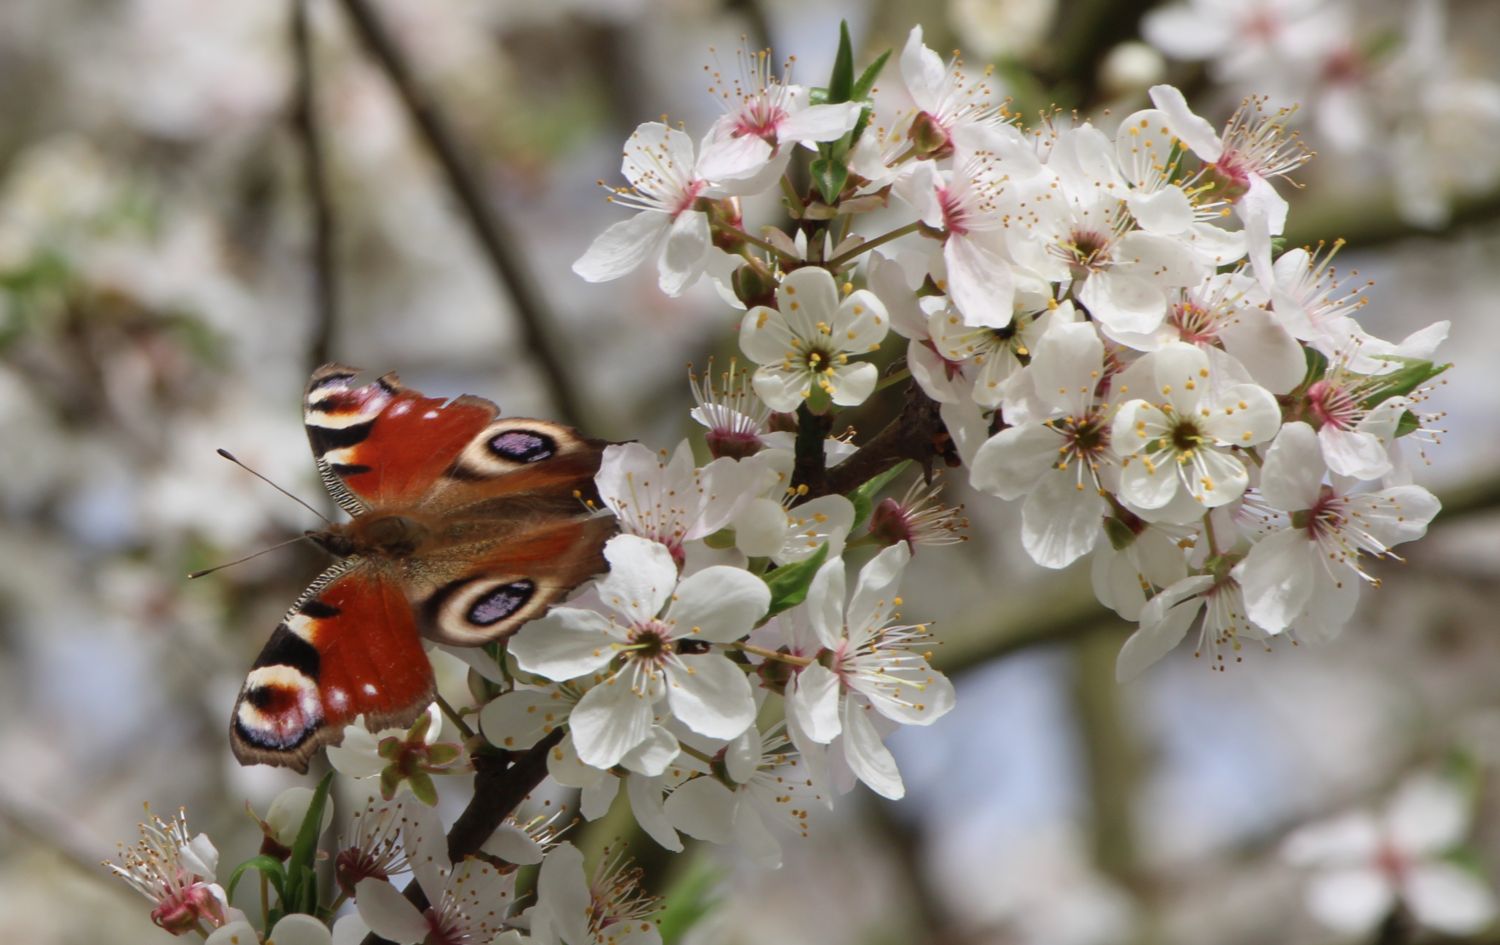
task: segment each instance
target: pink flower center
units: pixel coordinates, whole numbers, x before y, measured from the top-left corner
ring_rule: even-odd
[[[969,231],[968,221],[969,212],[957,194],[947,188],[939,187],[937,193],[943,218],[944,228],[950,235],[966,235]]]
[[[204,919],[213,927],[222,926],[226,920],[221,904],[207,884],[197,881],[173,891],[163,898],[150,914],[152,921],[159,927],[175,935],[182,935],[195,930]]]
[[[740,110],[731,135],[736,138],[750,136],[758,137],[774,148],[779,142],[779,128],[789,115],[782,107],[764,98],[757,97]]]
[[[707,182],[699,179],[693,179],[684,190],[676,203],[671,207],[670,214],[674,220],[683,213],[693,208],[700,194],[707,186]]]
[[[1211,311],[1189,300],[1184,300],[1171,306],[1168,315],[1168,323],[1178,329],[1180,340],[1187,343],[1199,345],[1215,345],[1218,340],[1218,325]]]
[[[1318,426],[1331,425],[1334,429],[1345,430],[1352,429],[1358,421],[1361,410],[1360,405],[1348,389],[1326,380],[1319,380],[1308,387],[1307,396],[1309,409],[1318,422]]]

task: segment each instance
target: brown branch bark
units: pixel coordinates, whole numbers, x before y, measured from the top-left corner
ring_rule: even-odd
[[[939,413],[939,405],[926,396],[917,385],[911,384],[907,391],[907,399],[898,415],[850,458],[825,473],[818,488],[810,488],[808,498],[829,494],[845,494],[901,461],[909,459],[918,462],[929,476],[935,463],[940,460],[949,467],[960,465],[956,450]]]
[[[452,126],[436,102],[420,86],[413,71],[379,13],[368,0],[340,0],[361,43],[393,85],[420,136],[440,166],[445,181],[498,281],[508,290],[525,342],[538,366],[560,419],[570,424],[582,427],[584,412],[567,375],[560,352],[549,332],[552,318],[518,250],[517,243],[485,195],[462,152]]]
[[[309,348],[309,371],[328,362],[338,314],[339,298],[335,253],[336,241],[336,224],[329,186],[325,153],[317,109],[315,64],[307,0],[291,0],[290,39],[295,67],[295,78],[291,122],[299,149],[305,188],[311,209],[313,235],[313,327]]]

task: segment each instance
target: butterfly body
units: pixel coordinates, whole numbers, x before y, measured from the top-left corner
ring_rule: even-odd
[[[251,669],[234,711],[230,743],[241,762],[287,765],[302,770],[320,745],[338,743],[344,726],[361,714],[370,728],[407,724],[432,701],[434,682],[420,637],[452,645],[475,646],[505,638],[605,567],[601,546],[615,531],[614,520],[591,513],[579,497],[590,497],[604,442],[586,439],[570,428],[540,420],[500,417],[494,403],[469,395],[445,402],[402,387],[392,374],[359,386],[354,369],[328,364],[314,373],[304,401],[308,434],[323,482],[352,519],[306,535],[339,560],[312,584],[283,619]]]

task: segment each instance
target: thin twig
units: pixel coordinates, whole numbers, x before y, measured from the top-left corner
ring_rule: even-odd
[[[553,320],[537,289],[511,235],[482,190],[461,151],[451,125],[435,101],[421,89],[411,68],[381,17],[367,0],[340,0],[365,49],[390,79],[421,137],[438,162],[446,182],[476,238],[484,256],[500,283],[509,291],[525,343],[540,370],[559,418],[576,426],[582,425],[584,412],[567,375],[562,358],[548,331]]]
[[[328,179],[323,141],[318,118],[313,45],[307,0],[291,0],[290,37],[295,65],[295,83],[291,122],[299,146],[304,182],[312,213],[314,318],[309,354],[309,370],[329,362],[332,339],[338,318],[339,298],[335,251],[336,226]]]

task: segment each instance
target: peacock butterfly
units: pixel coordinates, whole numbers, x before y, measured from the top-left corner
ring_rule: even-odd
[[[585,438],[569,427],[535,419],[501,418],[495,403],[469,394],[449,401],[425,397],[388,374],[361,387],[354,369],[331,363],[314,371],[304,397],[304,422],[322,481],[351,521],[306,535],[339,559],[318,577],[289,610],[252,666],[233,710],[230,745],[241,763],[283,765],[303,772],[319,746],[339,743],[345,726],[361,713],[370,729],[408,725],[434,698],[434,677],[419,637],[461,647],[504,639],[606,566],[601,549],[616,530],[613,518],[592,513],[586,505],[606,442]]]

